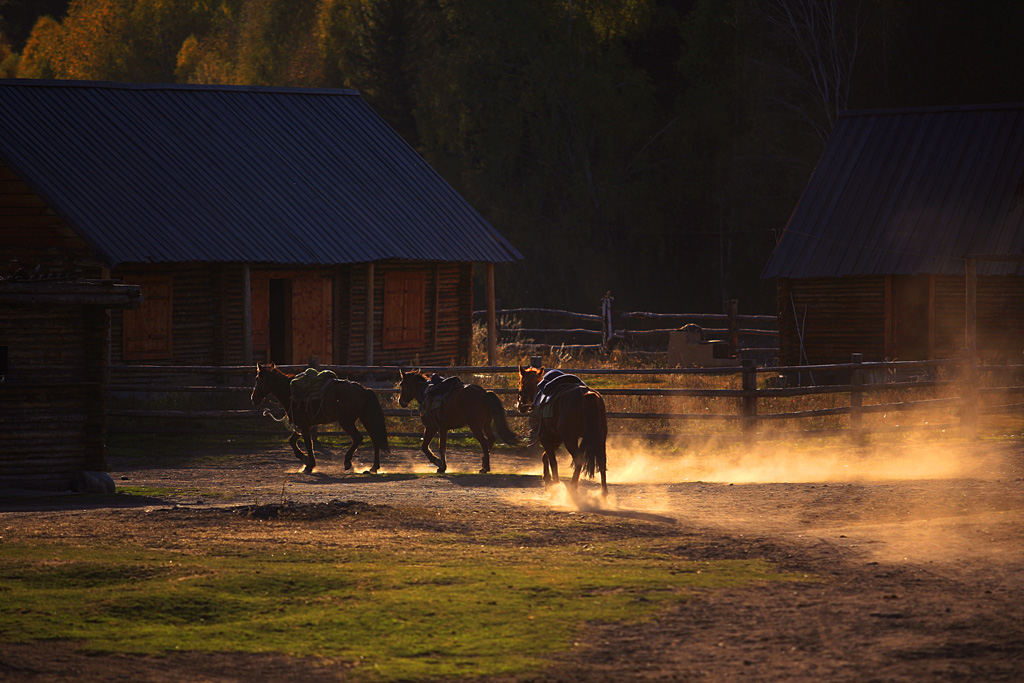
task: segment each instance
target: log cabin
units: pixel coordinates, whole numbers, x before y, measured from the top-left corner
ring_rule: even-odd
[[[1021,362],[1024,349],[1024,105],[1002,105],[855,111],[841,115],[762,275],[776,281],[780,340],[780,365],[846,363],[858,352],[868,361],[956,358],[970,351],[982,358]]]
[[[465,364],[470,360],[474,265],[486,271],[489,310],[493,312],[493,265],[518,261],[523,256],[352,90],[20,80],[0,80],[0,267],[24,273],[37,269],[82,278],[114,279],[141,287],[144,302],[135,310],[112,310],[108,361],[119,364],[235,365],[267,360],[288,364]]]

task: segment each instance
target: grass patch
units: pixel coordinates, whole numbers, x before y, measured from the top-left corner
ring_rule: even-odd
[[[105,548],[77,548],[55,540],[35,540],[30,544],[6,544],[0,553],[0,642],[74,638],[87,650],[102,652],[159,653],[173,650],[271,652],[297,656],[319,656],[353,664],[356,679],[388,681],[442,677],[514,674],[537,669],[552,652],[569,649],[586,622],[633,622],[649,618],[698,589],[712,589],[763,581],[806,580],[803,576],[783,574],[763,560],[692,562],[660,552],[649,539],[631,541],[628,550],[613,542],[566,546],[515,547],[505,539],[468,539],[441,534],[424,541],[395,543],[372,550],[358,548],[270,552],[242,542],[198,553],[171,549],[140,549],[112,539]]]

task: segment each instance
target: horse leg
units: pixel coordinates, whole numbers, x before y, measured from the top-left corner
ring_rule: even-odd
[[[421,450],[426,456],[430,463],[438,467],[442,466],[441,462],[428,447],[430,443],[437,432],[435,427],[425,425],[422,439],[421,440]]]
[[[308,461],[305,453],[298,447],[298,442],[302,435],[297,431],[293,430],[288,442],[298,460],[304,465],[308,466]]]
[[[561,445],[561,440],[555,436],[541,437],[541,445],[545,449],[542,457],[545,468],[545,474],[550,467],[550,479],[545,479],[545,484],[555,484],[559,483],[558,467],[556,455],[557,448]]]
[[[571,455],[573,460],[574,470],[571,482],[571,487],[575,490],[578,486],[578,480],[584,464],[584,454],[575,438],[565,441],[566,448]]]
[[[303,470],[304,473],[311,474],[316,466],[316,462],[314,450],[312,430],[307,430],[305,434],[305,440],[308,451],[308,460]]]
[[[345,422],[339,422],[344,431],[350,436],[352,442],[345,454],[344,463],[344,468],[346,471],[352,468],[352,457],[354,453],[361,444],[363,439],[362,435],[357,428],[353,419]]]
[[[482,474],[490,472],[489,450],[493,445],[495,441],[493,434],[488,425],[485,422],[483,426],[471,426],[471,431],[480,444],[483,452],[481,469],[478,472]]]
[[[439,433],[439,455],[440,455],[437,473],[441,474],[446,472],[446,449],[448,430],[442,428]]]

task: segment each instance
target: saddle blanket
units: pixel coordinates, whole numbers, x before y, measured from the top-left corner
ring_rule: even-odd
[[[319,370],[315,368],[308,368],[290,380],[290,388],[293,400],[309,400],[320,397],[330,383],[339,379],[336,373],[331,370]]]

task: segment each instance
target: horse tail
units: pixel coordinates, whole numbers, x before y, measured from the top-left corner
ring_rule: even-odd
[[[606,453],[607,421],[604,401],[600,394],[592,390],[586,392],[583,397],[583,433],[582,440],[585,447],[585,459],[584,472],[589,477],[593,477],[596,472],[606,472]]]
[[[385,418],[384,413],[376,394],[372,389],[365,388],[365,405],[362,420],[374,446],[385,454],[390,454]]]
[[[499,397],[492,391],[486,391],[485,396],[485,401],[494,419],[496,435],[500,438],[503,443],[510,445],[519,445],[520,441],[519,437],[512,431],[508,423],[505,408]]]

